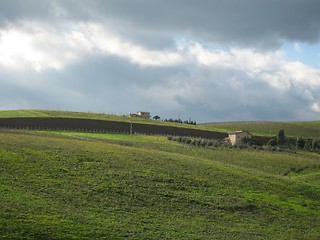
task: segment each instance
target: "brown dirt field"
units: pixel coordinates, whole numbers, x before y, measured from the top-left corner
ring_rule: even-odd
[[[57,130],[81,131],[88,132],[109,132],[130,133],[130,122],[105,121],[103,120],[77,119],[71,118],[4,118],[0,120],[0,127],[5,128],[30,129]],[[132,123],[132,132],[136,133],[158,135],[174,135],[181,136],[198,137],[210,139],[223,139],[229,135],[226,133],[217,132],[202,130],[192,129],[176,127],[145,124],[137,123]]]

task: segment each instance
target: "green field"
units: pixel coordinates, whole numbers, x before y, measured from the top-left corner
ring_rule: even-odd
[[[136,135],[76,133],[70,132],[42,132],[1,130],[0,135],[0,239],[7,239],[320,239],[320,158],[318,154],[275,152],[251,150],[204,148],[181,144],[167,140],[165,137]]]
[[[4,111],[0,111],[0,118],[4,118],[27,117],[42,117],[47,118],[45,117],[66,118],[76,118],[91,119],[99,120],[122,121],[129,121],[133,119],[126,116],[111,114],[98,113],[84,112],[59,111],[49,110],[2,110]],[[141,122],[146,123],[150,122],[154,122],[156,121],[139,118],[134,118],[137,122]]]
[[[320,121],[315,121],[311,122],[241,122],[219,123],[214,123],[203,125],[201,126],[209,130],[219,131],[226,132],[230,132],[238,130],[242,130],[250,132],[251,134],[263,136],[275,136],[278,134],[279,130],[284,129],[287,136],[292,137],[315,138],[320,138]]]
[[[306,122],[265,122],[261,121],[255,122],[232,122],[216,123],[193,125],[174,123],[171,122],[157,121],[151,119],[131,118],[125,116],[110,114],[83,112],[58,111],[48,110],[8,110],[6,111],[0,111],[0,118],[31,117],[42,117],[73,118],[77,118],[101,120],[105,120],[127,122],[134,121],[132,122],[160,125],[173,126],[189,128],[223,132],[232,132],[238,130],[242,130],[247,131],[254,135],[263,136],[276,136],[281,129],[285,129],[285,134],[290,137],[316,138],[320,138],[320,121]]]
[[[0,110],[0,118],[6,118],[29,117],[52,118],[80,118],[84,119],[103,120],[111,121],[130,122],[150,124],[170,126],[184,127],[189,128],[202,128],[201,126],[197,126],[186,124],[177,123],[171,122],[157,121],[152,119],[134,118],[122,115],[110,114],[101,113],[85,112],[60,111],[51,110]]]

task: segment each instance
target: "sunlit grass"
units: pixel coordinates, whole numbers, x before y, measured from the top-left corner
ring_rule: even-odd
[[[6,131],[0,132],[0,239],[7,239],[317,239],[320,235],[320,202],[320,189],[311,175],[319,172],[317,165],[320,160],[313,156],[231,149],[211,149],[180,144],[159,136],[62,132]],[[309,166],[300,173],[293,172],[286,176],[281,173],[284,169],[296,167]]]

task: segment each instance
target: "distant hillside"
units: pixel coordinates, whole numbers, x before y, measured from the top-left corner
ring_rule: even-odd
[[[280,129],[284,129],[286,135],[292,137],[315,138],[320,138],[320,121],[306,122],[278,122],[256,121],[251,122],[238,122],[212,123],[202,124],[203,127],[209,130],[212,130],[226,132],[231,132],[237,130],[242,130],[250,132],[251,134],[263,136],[276,136]]]
[[[274,122],[262,121],[240,122],[231,122],[209,123],[194,125],[183,124],[170,122],[158,121],[150,119],[134,118],[119,115],[99,113],[81,112],[58,111],[48,110],[10,110],[8,111],[0,111],[0,118],[32,117],[55,118],[75,118],[99,120],[126,122],[140,123],[165,126],[172,126],[195,129],[206,130],[220,132],[230,132],[238,130],[244,130],[249,132],[254,135],[261,136],[276,136],[280,129],[284,129],[286,135],[292,137],[315,138],[320,138],[320,121],[306,122]]]
[[[153,124],[149,124],[133,122],[102,120],[91,119],[75,118],[65,118],[21,117],[15,118],[0,118],[0,128],[11,129],[47,130],[66,131],[96,132],[130,133],[137,133],[141,134],[183,136],[195,137],[213,139],[223,139],[229,136],[225,133],[191,128]]]
[[[98,113],[84,112],[60,111],[52,110],[7,110],[5,111],[0,111],[0,118],[6,118],[27,117],[46,117],[51,118],[49,117],[56,118],[79,118],[88,119],[103,120],[124,121],[129,121],[133,119],[126,116],[111,114]],[[134,119],[137,121],[144,122],[153,121],[151,120],[137,118]]]
[[[154,124],[155,125],[174,126],[198,129],[202,127],[198,126],[185,124],[170,122],[158,121],[151,119],[146,119],[135,117],[130,117],[122,115],[110,114],[101,113],[81,112],[64,111],[50,110],[6,110],[4,111],[0,111],[0,118],[7,118],[28,117],[32,117],[55,118],[79,118],[83,119],[104,120],[113,121],[126,122],[130,122],[132,121],[136,123]]]

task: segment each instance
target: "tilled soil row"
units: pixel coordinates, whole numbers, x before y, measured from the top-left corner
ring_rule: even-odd
[[[4,128],[25,129],[60,130],[94,132],[102,132],[135,133],[157,135],[172,135],[179,136],[198,137],[210,139],[223,139],[229,136],[227,133],[209,131],[176,127],[146,124],[130,122],[123,122],[99,120],[82,119],[72,118],[2,118],[0,121],[0,127]]]

